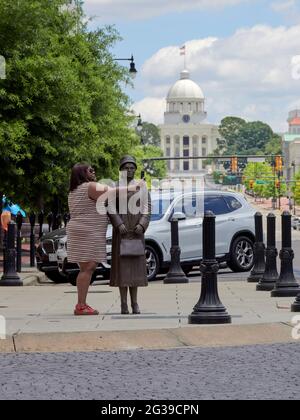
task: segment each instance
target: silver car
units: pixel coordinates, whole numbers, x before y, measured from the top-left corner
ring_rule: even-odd
[[[227,263],[228,267],[235,272],[251,271],[253,264],[253,247],[255,239],[255,233],[254,218],[255,210],[247,201],[243,195],[225,191],[206,191],[201,193],[193,192],[182,194],[176,194],[172,197],[168,194],[152,194],[152,212],[150,224],[145,236],[148,280],[153,280],[158,274],[167,272],[171,261],[170,249],[171,245],[170,223],[173,213],[180,213],[179,230],[179,237],[181,252],[181,263],[184,271],[187,275],[195,265],[199,265],[202,258],[202,227],[204,211],[212,211],[216,216],[216,253],[218,261]],[[68,271],[68,266],[66,254],[66,237],[61,239],[57,253],[59,269],[64,272]],[[110,261],[112,236],[112,229],[110,225],[107,232],[107,244],[108,262]],[[201,203],[201,209],[196,207]],[[74,266],[71,271],[74,275]]]

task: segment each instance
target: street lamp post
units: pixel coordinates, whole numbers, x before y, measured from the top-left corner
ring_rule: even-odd
[[[133,55],[132,54],[130,58],[114,58],[115,61],[130,61],[130,65],[129,72],[132,78],[135,78],[137,73],[137,71],[136,69]]]
[[[297,181],[296,180],[296,164],[294,160],[291,165],[293,169],[293,182]],[[296,202],[295,193],[295,189],[294,189],[293,206],[293,213],[295,217],[296,215]]]

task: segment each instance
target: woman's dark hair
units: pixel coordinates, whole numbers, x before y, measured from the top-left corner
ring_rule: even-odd
[[[74,165],[71,171],[70,182],[69,192],[71,192],[75,190],[78,186],[86,182],[89,182],[88,171],[90,167],[90,165],[82,163]]]

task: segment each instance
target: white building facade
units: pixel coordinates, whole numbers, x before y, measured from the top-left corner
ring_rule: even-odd
[[[283,152],[285,160],[285,167],[287,172],[289,168],[293,167],[295,172],[300,169],[300,110],[297,109],[289,112],[288,120],[287,121],[289,125],[289,131],[283,135]]]
[[[198,84],[191,80],[188,70],[183,70],[180,75],[180,79],[171,87],[166,98],[167,104],[166,111],[164,114],[164,124],[160,125],[161,139],[161,146],[165,157],[205,157],[212,153],[217,148],[219,139],[221,140],[217,125],[206,123],[207,114],[205,110],[205,99],[202,91]],[[176,178],[183,176],[185,178],[196,177],[204,173],[204,169],[203,160],[199,159],[191,160],[174,160],[168,161],[168,165],[169,177]]]

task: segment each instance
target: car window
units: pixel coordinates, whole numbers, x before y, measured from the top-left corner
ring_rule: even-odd
[[[204,201],[205,211],[211,211],[216,215],[220,215],[230,213],[231,211],[223,197],[219,196],[207,196]]]
[[[157,221],[161,219],[165,214],[170,205],[170,199],[166,200],[167,199],[156,199],[151,201],[151,221]]]
[[[185,214],[187,218],[188,219],[203,216],[203,208],[204,210],[203,201],[203,196],[198,194],[194,194],[194,195],[184,197],[175,205],[172,213],[177,212],[181,212]]]
[[[235,197],[231,196],[224,196],[224,200],[225,200],[228,206],[230,211],[232,212],[237,210],[241,208],[242,206],[242,205]]]

